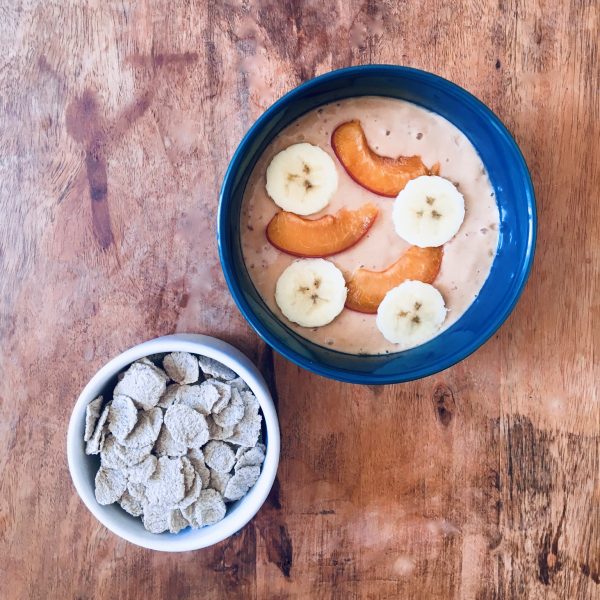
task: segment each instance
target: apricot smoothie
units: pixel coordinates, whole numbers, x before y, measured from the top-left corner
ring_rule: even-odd
[[[476,150],[463,133],[441,116],[406,101],[381,97],[357,97],[329,104],[307,113],[279,133],[257,162],[244,192],[241,214],[241,242],[244,260],[253,284],[271,311],[298,334],[319,345],[352,354],[379,354],[397,352],[405,348],[388,341],[377,326],[377,305],[382,301],[380,296],[369,309],[369,293],[361,294],[360,286],[371,277],[370,271],[383,271],[398,263],[400,258],[419,261],[425,254],[434,272],[427,274],[427,264],[412,277],[433,285],[442,295],[446,311],[443,322],[432,338],[455,323],[474,301],[489,274],[498,243],[499,213],[488,174]],[[276,286],[282,274],[302,253],[279,250],[286,231],[295,229],[295,221],[319,219],[327,215],[346,215],[349,210],[358,224],[344,216],[345,228],[338,227],[336,233],[348,239],[346,249],[328,256],[323,250],[303,256],[323,256],[340,270],[350,291],[344,309],[330,322],[320,327],[302,326],[286,318],[276,301]],[[381,190],[370,191],[369,176],[377,184],[377,161],[389,161],[397,156],[410,157],[405,164],[415,168],[407,179],[424,175],[438,175],[452,183],[464,198],[464,219],[453,237],[438,248],[417,248],[399,236],[394,224],[393,208],[395,200],[385,187],[383,173]],[[266,230],[272,219],[283,211],[267,193],[266,172],[274,157],[290,146],[306,142],[326,152],[334,162],[337,173],[337,186],[328,203],[323,209],[298,217],[286,213],[280,228],[270,227],[271,237],[267,237]],[[363,177],[350,175],[352,157],[346,158],[332,148],[332,135],[341,125],[358,122],[375,159],[371,171]],[[319,239],[318,230],[311,246],[321,248],[328,240]],[[322,239],[332,229],[324,227]],[[354,134],[348,125],[348,135]]]

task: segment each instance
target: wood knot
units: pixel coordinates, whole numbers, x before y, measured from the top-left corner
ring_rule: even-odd
[[[444,427],[448,427],[453,417],[456,407],[453,392],[446,384],[437,384],[434,390],[432,399],[437,419]]]

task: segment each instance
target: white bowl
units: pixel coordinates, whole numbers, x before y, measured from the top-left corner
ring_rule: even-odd
[[[212,337],[198,334],[175,334],[154,339],[135,346],[114,358],[98,371],[84,389],[76,402],[69,424],[67,443],[68,464],[73,482],[80,497],[95,517],[112,532],[130,542],[149,549],[172,552],[196,550],[219,542],[241,529],[258,511],[265,501],[275,479],[280,453],[280,434],[278,421],[274,405],[266,383],[258,370],[247,357],[231,345]],[[117,504],[102,506],[95,500],[94,479],[99,466],[99,457],[85,455],[84,433],[86,405],[102,393],[107,384],[122,370],[136,360],[145,356],[171,351],[185,351],[213,358],[235,371],[248,384],[261,406],[263,417],[263,441],[266,445],[266,456],[259,479],[250,491],[240,500],[228,505],[227,513],[223,520],[214,525],[195,530],[188,528],[177,534],[169,533],[153,534],[145,530],[140,518],[135,518],[127,513]]]

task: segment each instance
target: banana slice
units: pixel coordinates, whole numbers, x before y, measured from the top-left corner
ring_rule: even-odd
[[[308,143],[298,143],[290,146],[276,155],[271,161],[266,172],[266,189],[268,194],[278,206],[284,210],[300,215],[309,215],[320,211],[327,205],[333,196],[338,186],[338,173],[333,159],[323,149]]]
[[[458,231],[464,219],[465,214],[464,199],[462,195],[450,181],[438,176],[422,176],[408,182],[396,198],[392,216],[395,229],[398,235],[411,244],[421,247],[438,247],[449,241]]]
[[[329,323],[343,310],[347,294],[344,277],[340,270],[332,262],[322,259],[301,259],[293,262],[285,269],[277,281],[275,296],[276,302],[283,313],[289,320],[304,327],[319,327]]]
[[[419,281],[407,280],[387,293],[378,308],[376,322],[378,328],[387,340],[393,343],[401,345],[404,349],[413,347],[431,339],[440,328],[446,316],[447,311],[443,297],[437,289],[431,285]]]

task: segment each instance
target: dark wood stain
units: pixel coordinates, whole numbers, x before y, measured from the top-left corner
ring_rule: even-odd
[[[293,561],[293,552],[292,541],[286,526],[282,523],[268,528],[266,532],[262,532],[266,544],[268,560],[277,566],[286,578],[290,578]]]
[[[152,91],[146,91],[120,112],[114,121],[106,121],[100,113],[100,109],[96,93],[88,88],[81,96],[73,99],[66,109],[65,118],[67,130],[73,139],[84,145],[86,174],[91,202],[92,229],[96,240],[102,250],[108,249],[114,242],[108,199],[108,179],[106,158],[107,148],[113,140],[119,140],[127,131],[149,108],[152,97]]]
[[[432,400],[438,421],[445,427],[449,426],[453,418],[454,413],[456,409],[456,405],[453,392],[450,387],[444,384],[437,384],[434,390]]]

